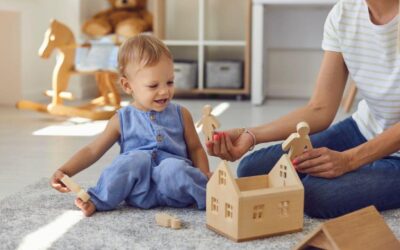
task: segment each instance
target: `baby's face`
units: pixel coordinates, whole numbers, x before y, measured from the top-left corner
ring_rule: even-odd
[[[174,94],[174,78],[173,61],[166,56],[162,56],[157,64],[139,69],[138,71],[135,65],[128,64],[126,71],[130,88],[131,88],[134,100],[133,105],[137,108],[144,111],[150,111],[152,110],[160,112],[166,108]]]

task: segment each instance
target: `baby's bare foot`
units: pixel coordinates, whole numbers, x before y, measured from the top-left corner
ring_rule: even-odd
[[[88,217],[92,215],[96,210],[96,208],[95,206],[90,200],[86,202],[84,202],[79,198],[78,197],[75,201],[75,205],[82,210],[82,211],[86,217]]]

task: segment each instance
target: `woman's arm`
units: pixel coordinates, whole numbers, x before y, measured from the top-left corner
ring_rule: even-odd
[[[206,176],[210,177],[209,162],[206,154],[202,146],[199,138],[194,126],[194,122],[190,113],[186,108],[182,107],[181,109],[183,118],[184,128],[184,136],[188,150],[189,156],[195,166],[199,168]]]
[[[332,122],[338,110],[343,94],[348,75],[348,71],[341,53],[327,51],[324,55],[319,74],[317,80],[313,95],[307,105],[296,110],[272,122],[250,129],[255,135],[258,143],[282,140],[286,139],[294,130],[298,122],[305,121],[310,125],[311,133],[319,132],[327,128]]]
[[[342,98],[348,75],[348,71],[341,53],[326,51],[324,55],[314,92],[308,104],[270,123],[248,129],[255,135],[256,143],[284,140],[293,132],[298,122],[305,121],[310,125],[312,133],[318,132],[327,128],[333,120],[336,114]],[[248,133],[239,134],[237,129],[224,132],[225,136],[220,137],[219,140],[207,144],[207,150],[210,155],[215,155],[228,160],[236,160],[246,153],[253,144],[253,137]]]
[[[373,139],[369,141],[354,148],[347,150],[346,153],[349,157],[349,168],[352,170],[356,169],[366,164],[382,158],[396,152],[400,150],[400,123],[397,123]]]
[[[120,135],[119,123],[119,119],[117,114],[110,119],[105,129],[96,139],[86,146],[81,149],[76,153],[64,164],[54,173],[51,182],[52,186],[56,189],[62,192],[69,191],[65,186],[61,184],[60,180],[63,176],[65,174],[69,176],[72,176],[85,169],[98,160],[118,139]]]
[[[327,148],[319,148],[310,150],[295,158],[294,161],[296,169],[300,172],[320,177],[329,178],[334,178],[355,170],[366,164],[382,158],[400,150],[400,123],[397,123],[373,139],[358,146],[342,152],[331,150]]]

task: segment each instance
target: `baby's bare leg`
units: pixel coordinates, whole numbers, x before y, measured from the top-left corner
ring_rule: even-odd
[[[96,210],[96,208],[93,202],[89,200],[87,202],[83,202],[80,198],[77,198],[75,201],[75,205],[82,210],[82,211],[86,217],[88,217],[92,215]]]

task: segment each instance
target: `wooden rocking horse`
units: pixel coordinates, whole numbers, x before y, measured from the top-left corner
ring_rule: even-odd
[[[65,25],[53,19],[46,33],[38,54],[43,58],[49,58],[54,49],[58,49],[59,54],[57,58],[56,65],[53,71],[52,78],[52,89],[44,93],[52,98],[51,104],[43,104],[25,100],[17,102],[17,108],[33,110],[41,112],[47,112],[54,115],[69,116],[77,116],[97,120],[109,119],[120,106],[120,96],[114,84],[118,75],[111,71],[102,71],[80,72],[75,70],[75,50],[79,47],[83,47],[76,44],[74,36],[71,30]],[[69,79],[72,74],[95,74],[96,82],[99,90],[100,96],[81,106],[68,106],[64,105],[63,99],[73,100],[72,93],[66,92]]]

